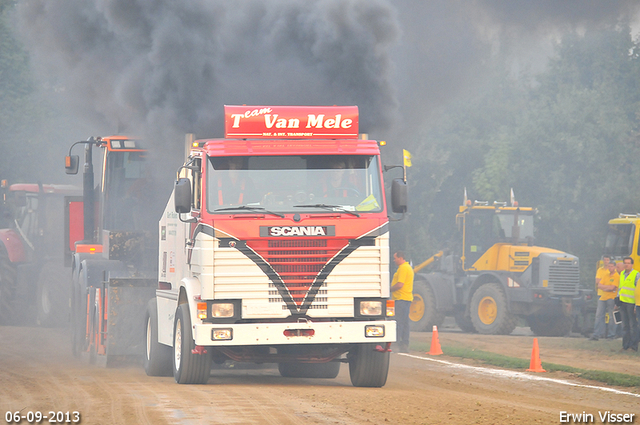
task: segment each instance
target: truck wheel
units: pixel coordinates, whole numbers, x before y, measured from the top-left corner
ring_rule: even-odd
[[[454,314],[454,318],[457,325],[463,332],[470,333],[477,333],[477,332],[469,316],[466,316],[464,311],[459,311]]]
[[[340,367],[340,362],[329,362],[325,363],[278,363],[278,369],[282,377],[305,378],[319,378],[332,379],[336,378],[339,373]]]
[[[376,344],[357,344],[348,354],[349,368],[350,378],[353,385],[357,387],[381,387],[385,385],[387,378],[389,366],[390,353],[386,351],[380,352],[376,350]]]
[[[204,384],[208,381],[211,370],[211,358],[209,354],[195,354],[191,351],[195,348],[195,343],[192,336],[192,327],[188,304],[180,304],[176,313],[174,325],[173,358],[173,373],[175,381],[180,384]]]
[[[43,266],[39,274],[37,285],[36,310],[37,324],[44,327],[58,327],[63,325],[68,322],[69,310],[67,272],[62,264],[58,265],[51,262],[47,262]]]
[[[478,288],[471,298],[470,312],[471,320],[475,329],[482,334],[499,334],[508,335],[514,330],[518,319],[508,311],[506,296],[498,283],[487,283]]]
[[[414,299],[411,304],[409,314],[411,331],[432,331],[434,325],[441,326],[444,320],[444,315],[436,310],[436,306],[435,297],[432,290],[426,282],[420,281],[414,283],[413,295]]]
[[[171,348],[158,342],[158,321],[157,302],[156,298],[152,298],[148,303],[146,316],[144,333],[146,344],[143,344],[144,350],[143,363],[145,371],[148,376],[172,376],[172,367]]]
[[[16,306],[17,304],[15,299],[17,288],[17,272],[9,259],[8,254],[3,244],[0,244],[0,324],[15,324],[17,315]]]
[[[573,326],[573,316],[567,316],[556,314],[542,314],[538,313],[527,317],[531,331],[538,336],[565,336],[569,334]]]

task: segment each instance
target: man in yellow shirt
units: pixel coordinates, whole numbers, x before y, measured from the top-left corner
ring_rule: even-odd
[[[391,285],[392,298],[395,300],[395,315],[397,326],[397,337],[401,353],[408,353],[409,346],[410,332],[409,314],[411,303],[413,300],[413,289],[414,273],[412,268],[409,263],[405,260],[405,255],[401,250],[393,254],[394,263],[399,267],[393,277]]]
[[[598,290],[598,285],[601,279],[609,273],[608,266],[611,260],[611,256],[606,255],[602,257],[602,259],[603,265],[597,270],[595,280],[596,286],[596,290]],[[619,269],[618,272],[622,270],[622,268]]]
[[[599,268],[596,278],[596,283],[598,294],[597,308],[595,318],[594,331],[591,340],[597,340],[600,338],[615,338],[616,332],[616,325],[613,319],[613,311],[615,304],[615,298],[618,290],[619,280],[619,274],[617,273],[615,261],[606,261],[607,272],[601,273]],[[605,323],[605,316],[607,312],[610,319],[607,327]]]

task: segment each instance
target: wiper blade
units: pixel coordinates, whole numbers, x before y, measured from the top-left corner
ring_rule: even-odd
[[[320,204],[306,204],[302,205],[294,205],[294,207],[309,208],[321,208],[333,211],[337,209],[341,212],[343,212],[348,213],[357,217],[361,217],[359,216],[361,215],[356,212],[347,209],[343,206],[338,205]]]
[[[239,210],[247,210],[255,212],[262,212],[280,217],[281,218],[285,218],[284,214],[274,212],[267,210],[263,207],[255,207],[243,205],[239,205],[241,206],[235,206],[215,209],[214,212],[224,211]]]

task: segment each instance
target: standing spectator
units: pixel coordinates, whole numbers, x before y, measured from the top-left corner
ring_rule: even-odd
[[[622,323],[624,327],[623,342],[623,349],[626,350],[630,348],[637,352],[638,349],[638,339],[635,338],[638,336],[638,323],[635,311],[635,292],[639,275],[638,271],[633,269],[634,260],[630,257],[625,257],[623,261],[625,269],[620,275],[619,291],[618,292],[620,309],[622,314]]]
[[[593,336],[589,339],[597,341],[600,338],[615,338],[616,330],[616,325],[613,319],[613,311],[615,304],[615,298],[617,294],[620,277],[616,269],[616,265],[615,261],[607,261],[607,273],[602,273],[598,270],[600,278],[596,278],[598,294],[597,308],[596,312]],[[609,318],[609,323],[606,327],[605,316],[608,312]]]
[[[600,282],[601,279],[609,274],[608,264],[610,263],[611,259],[610,255],[605,255],[602,257],[602,261],[603,265],[596,270],[595,283],[597,292],[599,290],[598,286]]]
[[[414,273],[412,268],[409,263],[405,260],[405,255],[401,250],[393,254],[394,263],[399,267],[393,277],[391,285],[392,298],[395,300],[395,308],[397,327],[397,337],[399,344],[401,353],[409,353],[409,348],[410,330],[409,315],[410,307],[413,300],[413,289]]]
[[[637,348],[640,341],[640,286],[636,281],[635,300],[636,323],[635,345],[636,349],[637,352]]]

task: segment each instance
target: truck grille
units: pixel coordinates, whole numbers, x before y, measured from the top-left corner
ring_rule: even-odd
[[[549,277],[548,286],[552,295],[563,296],[574,296],[579,293],[580,279],[579,266],[572,261],[561,261],[556,264],[549,267]]]
[[[342,249],[348,244],[348,240],[340,239],[282,239],[268,240],[261,239],[246,242],[246,243],[268,263],[283,281],[295,303],[301,306],[311,286],[326,264]]]

